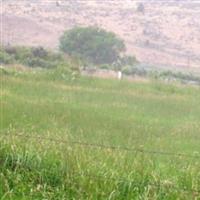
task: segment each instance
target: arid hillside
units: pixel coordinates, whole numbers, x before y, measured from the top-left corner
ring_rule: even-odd
[[[136,56],[140,62],[151,65],[175,67],[187,69],[200,69],[200,2],[189,0],[164,1],[154,0],[149,1],[129,0],[62,0],[58,1],[54,0],[3,0],[1,4],[1,19],[2,26],[1,33],[2,39],[1,43],[5,45],[9,44],[28,45],[42,45],[51,48],[58,48],[59,38],[63,31],[71,28],[75,26],[80,26],[97,25],[108,30],[113,31],[125,40],[127,47],[127,53]]]

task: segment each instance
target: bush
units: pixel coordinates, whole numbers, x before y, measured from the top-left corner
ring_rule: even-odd
[[[48,68],[54,68],[56,67],[56,63],[54,63],[44,60],[40,58],[29,58],[25,60],[23,64],[27,65],[31,67],[35,67]]]
[[[104,64],[102,65],[100,65],[99,68],[102,69],[108,70],[111,69],[110,65]]]
[[[129,56],[125,55],[124,56],[119,58],[117,61],[112,64],[112,67],[113,69],[118,71],[118,70],[122,71],[121,70],[125,72],[126,73],[130,74],[132,73],[131,71],[136,64],[138,63],[137,59],[133,56]]]
[[[195,76],[192,74],[185,73],[179,72],[175,72],[168,70],[166,71],[157,72],[155,71],[150,73],[151,77],[159,79],[163,79],[172,80],[170,81],[174,80],[184,82],[188,83],[186,82],[192,81],[200,83],[200,77],[196,76]]]
[[[9,75],[9,72],[5,69],[1,67],[0,70],[0,75]]]
[[[42,47],[34,47],[30,48],[30,47],[17,46],[13,47],[10,46],[0,49],[0,62],[3,64],[20,64],[25,65],[31,67],[50,68],[50,69],[55,68],[59,66],[68,67],[67,62],[68,64],[68,58],[67,58],[61,53],[54,52],[50,51],[47,50]]]
[[[137,6],[137,12],[140,12],[144,14],[145,10],[144,4],[143,3],[139,3]]]
[[[31,49],[27,47],[5,47],[5,50],[8,54],[13,56],[18,63],[23,63],[24,61],[25,60],[30,57],[32,57]]]
[[[43,47],[36,47],[32,48],[32,53],[34,57],[45,58],[47,57],[48,53]]]
[[[60,49],[71,56],[74,56],[87,61],[88,62],[95,64],[110,64],[116,61],[119,57],[121,52],[125,51],[125,46],[123,40],[119,39],[114,33],[105,31],[105,30],[95,27],[85,27],[87,28],[78,27],[65,32],[61,37],[60,40]]]
[[[136,67],[128,66],[127,66],[123,68],[122,71],[124,74],[129,75],[134,75],[143,76],[147,76],[147,71],[145,69]]]
[[[59,80],[60,82],[60,80],[64,81],[73,80],[77,78],[79,74],[78,72],[74,71],[71,70],[69,66],[68,67],[64,66],[65,67],[61,66],[56,67],[58,68],[49,69],[51,70],[46,70],[45,73],[42,73],[43,78],[46,79],[53,81]]]
[[[4,49],[4,50],[6,53],[15,55],[16,53],[16,48],[11,46],[6,46]]]
[[[8,54],[7,52],[2,49],[0,49],[0,64],[11,64],[15,62],[15,60],[13,56]]]
[[[122,66],[133,66],[137,63],[138,63],[137,59],[133,56],[125,56],[121,58],[120,57],[120,62]]]

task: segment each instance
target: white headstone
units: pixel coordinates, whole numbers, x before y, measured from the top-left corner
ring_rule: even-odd
[[[118,71],[118,79],[121,80],[122,78],[122,72],[120,71]]]

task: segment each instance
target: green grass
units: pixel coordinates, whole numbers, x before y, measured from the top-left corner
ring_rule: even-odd
[[[200,194],[191,190],[200,190],[200,92],[200,88],[175,85],[166,85],[159,82],[150,82],[146,83],[84,78],[61,80],[57,78],[52,81],[50,72],[34,70],[27,72],[10,72],[1,74],[1,91],[0,98],[1,102],[0,141],[0,199],[22,199],[26,200],[33,199],[132,199],[182,199],[200,199]],[[148,151],[179,153],[191,155],[191,157],[165,155],[144,153],[135,151],[127,151],[120,149],[95,148],[72,144],[73,141],[137,149]],[[51,138],[57,141],[43,140],[42,138]],[[27,137],[18,137],[19,133]]]

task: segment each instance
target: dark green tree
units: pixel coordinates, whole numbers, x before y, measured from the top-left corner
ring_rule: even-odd
[[[120,53],[124,51],[125,51],[125,47],[124,42],[113,33],[112,32],[108,32],[104,30],[97,27],[77,27],[65,32],[64,33],[60,39],[60,49],[64,52],[72,56],[79,57],[79,58],[91,63],[96,64],[111,64],[116,61],[120,57]]]

